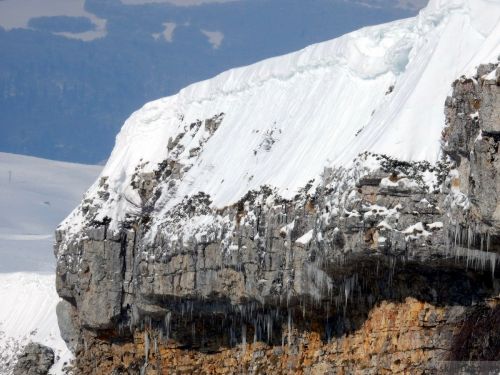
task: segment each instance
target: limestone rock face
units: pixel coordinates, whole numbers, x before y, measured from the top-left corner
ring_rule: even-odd
[[[300,373],[304,374],[357,373],[438,373],[446,370],[447,361],[500,360],[498,324],[487,330],[488,322],[500,319],[498,269],[500,246],[500,188],[498,144],[500,140],[500,101],[499,68],[495,65],[481,66],[476,77],[457,80],[445,105],[447,125],[443,132],[443,160],[435,165],[424,162],[405,162],[380,154],[361,153],[352,169],[325,169],[321,181],[311,181],[292,199],[284,199],[268,185],[249,192],[237,204],[215,209],[208,195],[202,192],[185,199],[166,213],[160,222],[151,222],[151,213],[161,204],[162,186],[175,186],[175,180],[182,177],[172,160],[160,164],[156,173],[140,174],[140,165],[133,182],[143,202],[139,211],[113,232],[107,220],[88,222],[77,236],[62,232],[56,233],[57,289],[64,302],[58,310],[63,337],[73,344],[76,373],[115,373],[144,374],[169,373]],[[216,133],[220,118],[204,120],[211,134]],[[102,182],[103,199],[107,199],[105,178]],[[167,146],[175,149],[177,141],[170,139]]]
[[[54,353],[52,349],[43,345],[36,343],[29,343],[24,349],[22,354],[18,358],[18,360],[13,372],[14,375],[45,375],[49,373],[50,368],[54,363]]]
[[[454,96],[448,99],[446,105],[446,112],[450,125],[445,131],[444,138],[445,143],[444,151],[454,159],[458,173],[453,182],[460,191],[468,196],[472,208],[466,212],[466,220],[462,220],[475,225],[477,231],[490,234],[490,242],[500,243],[500,238],[496,237],[500,228],[500,198],[496,192],[500,191],[500,161],[498,155],[498,143],[500,139],[500,97],[498,71],[493,65],[481,66],[478,76],[485,71],[492,69],[497,72],[496,79],[460,79],[454,83]]]
[[[70,350],[74,352],[77,348],[79,340],[79,327],[75,326],[75,322],[77,321],[77,313],[75,308],[72,304],[65,300],[61,300],[56,307],[56,311],[58,319],[58,323],[62,337],[65,342]]]

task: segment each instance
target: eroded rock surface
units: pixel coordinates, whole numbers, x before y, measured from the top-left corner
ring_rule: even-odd
[[[13,372],[14,375],[44,375],[48,374],[50,369],[54,363],[55,356],[54,355],[54,351],[50,348],[37,343],[29,343],[24,349],[21,355],[19,356]]]
[[[76,354],[75,371],[86,374],[96,370],[102,373],[294,373],[315,374],[338,373],[436,373],[444,371],[448,360],[499,360],[498,325],[488,332],[486,322],[499,320],[498,296],[500,288],[497,266],[500,249],[500,187],[498,145],[500,138],[500,85],[497,65],[481,66],[476,77],[455,81],[453,94],[446,102],[447,126],[443,132],[443,160],[435,166],[425,162],[403,162],[384,155],[360,154],[352,169],[326,169],[320,181],[312,181],[292,199],[284,199],[268,186],[249,192],[233,206],[214,208],[209,195],[202,192],[186,198],[161,217],[154,216],[174,189],[185,168],[174,156],[159,165],[155,173],[143,174],[139,165],[131,183],[141,198],[141,205],[115,232],[109,228],[110,218],[100,221],[92,220],[98,199],[108,199],[106,180],[102,179],[102,195],[95,201],[84,202],[85,226],[77,236],[58,231],[56,249],[58,256],[57,289],[66,302],[60,310],[62,335],[72,342]],[[222,115],[192,124],[187,131],[195,132],[204,128],[212,137],[223,119]],[[168,141],[169,151],[179,147],[184,134]],[[487,74],[496,69],[496,79],[484,78]],[[197,149],[193,149],[189,156],[196,159]]]

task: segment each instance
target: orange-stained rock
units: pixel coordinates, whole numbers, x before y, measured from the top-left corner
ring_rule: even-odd
[[[322,340],[322,327],[313,323],[314,330],[302,331],[299,323],[291,328],[292,345],[288,345],[288,332],[285,326],[285,345],[274,346],[259,342],[220,348],[215,352],[204,352],[194,349],[180,348],[174,341],[154,343],[155,331],[147,332],[151,347],[145,364],[145,332],[136,332],[131,342],[109,344],[104,340],[88,337],[88,350],[75,362],[75,374],[140,374],[142,370],[145,375],[169,374],[299,374],[309,375],[330,374],[416,374],[439,373],[444,361],[449,359],[453,344],[452,339],[463,322],[450,319],[452,307],[440,307],[408,297],[403,303],[383,302],[372,309],[362,327],[351,334],[335,338],[328,342]],[[496,303],[490,302],[491,307]]]

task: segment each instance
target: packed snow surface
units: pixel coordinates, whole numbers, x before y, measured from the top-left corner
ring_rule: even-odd
[[[63,363],[69,359],[70,354],[59,334],[55,309],[59,299],[55,289],[55,260],[52,247],[54,229],[57,225],[81,199],[85,190],[101,171],[102,167],[72,164],[4,153],[0,153],[0,234],[0,373],[8,374],[7,364],[21,351],[24,345],[31,341],[39,342],[53,348],[56,354],[60,358],[52,372],[59,373]]]
[[[201,191],[209,194],[215,206],[221,207],[235,202],[249,190],[264,185],[275,186],[286,199],[291,197],[310,180],[319,176],[325,167],[349,167],[358,154],[365,151],[382,153],[405,160],[425,160],[436,162],[440,156],[440,135],[445,123],[443,107],[453,81],[463,74],[472,75],[477,64],[497,61],[500,51],[500,0],[431,0],[428,6],[416,17],[359,30],[330,41],[310,46],[300,51],[241,68],[230,70],[213,78],[187,87],[175,95],[148,103],[128,119],[117,137],[115,148],[101,176],[107,176],[112,198],[102,206],[98,218],[111,217],[116,225],[131,208],[130,203],[141,204],[137,192],[129,183],[137,165],[144,164],[143,172],[155,170],[160,162],[173,157],[187,168],[173,196],[163,202],[164,213],[183,198]],[[213,135],[203,129],[195,133],[190,130],[192,124],[212,117],[224,113],[223,121]],[[81,217],[76,213],[61,227],[77,233]],[[168,150],[167,143],[182,134],[180,149]],[[97,182],[89,192],[89,196],[96,196]]]
[[[56,306],[59,300],[55,287],[55,275],[31,272],[29,273],[0,273],[0,298],[2,302],[0,309],[0,373],[7,375],[9,371],[8,362],[13,363],[16,357],[22,351],[23,347],[30,342],[37,342],[53,348],[58,360],[51,373],[56,374],[61,373],[62,365],[71,359],[71,355],[60,335],[56,315]]]

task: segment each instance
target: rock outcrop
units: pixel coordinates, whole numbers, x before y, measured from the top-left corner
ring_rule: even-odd
[[[30,343],[25,347],[23,351],[19,356],[13,371],[13,375],[47,375],[54,362],[55,357],[52,349],[38,343]]]
[[[500,359],[499,328],[500,311],[498,262],[500,250],[500,158],[498,152],[500,137],[500,69],[495,65],[481,66],[476,77],[457,79],[445,106],[447,125],[443,132],[443,157],[440,163],[404,162],[382,154],[361,153],[351,169],[325,169],[320,181],[312,181],[292,199],[284,199],[270,186],[250,191],[233,206],[215,208],[209,195],[202,192],[186,197],[157,223],[151,220],[151,213],[159,208],[166,186],[173,187],[184,169],[172,158],[160,164],[154,173],[143,174],[139,165],[132,182],[142,201],[140,209],[120,224],[119,230],[110,230],[110,220],[88,220],[78,235],[57,231],[57,291],[65,301],[58,309],[62,332],[76,352],[75,373],[138,374],[177,373],[300,373],[307,374],[346,373],[438,373],[457,361],[491,361]],[[203,122],[213,135],[222,120],[224,114]],[[97,208],[95,200],[82,206],[88,216]],[[100,199],[108,199],[106,178],[102,178]],[[177,140],[170,139],[167,147],[175,149]],[[199,130],[202,123],[192,125]]]

